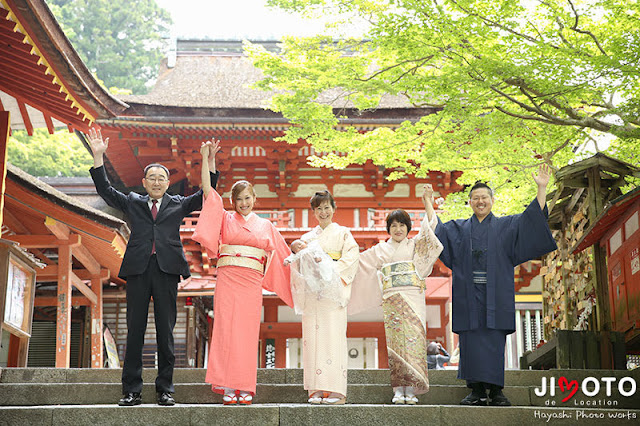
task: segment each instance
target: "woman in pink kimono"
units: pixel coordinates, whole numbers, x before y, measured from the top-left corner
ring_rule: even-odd
[[[396,404],[415,404],[419,401],[416,396],[428,391],[425,287],[425,279],[431,272],[434,264],[442,250],[442,245],[433,232],[437,222],[435,218],[430,224],[426,213],[419,234],[413,238],[407,238],[412,222],[408,213],[403,210],[396,210],[387,215],[387,230],[391,238],[361,253],[358,272],[353,284],[349,313],[352,314],[382,304],[392,386],[395,392],[392,402]],[[431,185],[426,185],[422,199],[427,213],[432,207],[428,201],[432,192]]]
[[[234,208],[233,212],[224,211],[222,198],[210,185],[208,181],[203,186],[205,200],[193,238],[206,248],[210,258],[217,258],[217,276],[214,300],[214,323],[205,382],[212,384],[212,391],[223,395],[223,404],[251,404],[256,389],[258,344],[262,302],[262,288],[273,291],[289,306],[293,306],[290,288],[290,273],[288,268],[283,266],[283,261],[290,253],[286,242],[270,221],[259,217],[252,212],[256,198],[252,185],[246,181],[237,181],[232,188],[231,201]],[[219,143],[204,142],[202,146],[202,173],[209,177],[207,158],[214,158],[219,149]]]

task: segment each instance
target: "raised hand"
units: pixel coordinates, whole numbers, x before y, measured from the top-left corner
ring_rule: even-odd
[[[540,187],[546,187],[550,179],[550,167],[546,164],[541,164],[538,169],[538,173],[536,174],[532,171],[532,176],[535,183]]]
[[[209,141],[204,141],[206,142],[202,142],[201,145],[200,151],[201,155],[204,160],[208,159],[210,150],[211,142]]]
[[[209,151],[209,155],[208,160],[212,162],[214,158],[215,159],[216,154],[220,151],[221,147],[220,144],[220,140],[216,140],[214,141],[207,141],[210,145]]]
[[[433,192],[434,194],[433,188],[431,184],[426,184],[423,186],[424,190],[422,197],[422,200],[425,207],[429,204],[429,205],[433,205]]]
[[[101,130],[93,127],[89,129],[89,135],[85,134],[88,138],[89,143],[93,154],[94,164],[94,168],[98,168],[103,166],[103,156],[108,147],[109,138],[103,139],[101,134]]]
[[[103,139],[101,134],[101,130],[93,127],[89,129],[89,134],[84,136],[87,136],[94,156],[98,155],[102,156],[108,147],[109,138]]]

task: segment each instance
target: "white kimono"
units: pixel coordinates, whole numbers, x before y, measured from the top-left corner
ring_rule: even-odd
[[[339,393],[346,396],[347,382],[348,351],[346,334],[347,324],[347,309],[345,305],[350,296],[352,282],[358,269],[359,247],[348,228],[332,223],[324,229],[318,226],[300,238],[308,244],[316,240],[324,252],[333,259],[334,267],[341,280],[340,286],[336,290],[339,299],[319,297],[318,292],[306,291],[303,298],[294,303],[303,304],[299,307],[302,312],[304,380],[304,389],[311,391],[325,391]]]

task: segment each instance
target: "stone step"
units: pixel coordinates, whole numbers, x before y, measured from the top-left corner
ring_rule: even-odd
[[[121,385],[114,383],[73,383],[23,384],[0,384],[0,406],[76,405],[115,404],[121,395]],[[615,387],[608,397],[603,389],[597,396],[591,397],[586,396],[579,390],[565,402],[561,401],[571,395],[569,391],[562,392],[557,386],[553,397],[549,393],[538,397],[535,386],[506,386],[504,392],[515,406],[542,406],[581,408],[640,408],[640,392],[636,391],[632,396],[622,396]],[[305,403],[308,395],[301,384],[258,384],[254,401],[258,403]],[[389,384],[353,384],[348,386],[348,404],[388,404],[394,394]],[[209,385],[184,383],[176,385],[175,400],[183,404],[218,404],[222,402],[220,395],[212,392]],[[431,385],[430,391],[419,397],[419,404],[426,405],[457,404],[470,391],[463,385]],[[143,403],[155,403],[155,387],[153,383],[143,385]]]
[[[202,404],[179,404],[173,407],[160,407],[156,405],[145,404],[135,407],[106,406],[102,405],[19,407],[0,407],[0,425],[100,425],[104,424],[123,425],[206,425],[245,426],[310,425],[310,426],[380,424],[387,426],[472,424],[477,425],[542,425],[546,424],[563,425],[607,425],[636,424],[640,416],[640,410],[556,408],[540,407],[472,407],[431,405],[406,406],[350,404],[339,406],[311,406],[307,404],[258,404],[242,407]]]
[[[81,404],[114,404],[121,396],[121,384],[101,384],[69,383],[67,384],[0,384],[0,406],[72,405]],[[254,402],[259,403],[306,403],[308,396],[302,384],[258,384]],[[348,385],[348,402],[356,404],[385,404],[390,402],[393,392],[389,384]],[[205,384],[178,384],[174,396],[177,402],[188,404],[222,404],[221,395],[212,392],[210,386]],[[462,386],[433,385],[428,393],[420,396],[420,404],[451,404],[459,402],[470,390]],[[528,387],[508,387],[509,398],[516,405],[530,406],[530,392]],[[144,403],[155,403],[155,384],[145,384],[142,393]]]
[[[0,371],[0,383],[120,383],[122,369],[78,369],[34,368],[8,368]],[[505,370],[505,386],[540,386],[543,378],[555,377],[556,381],[563,376],[569,381],[576,380],[580,383],[587,377],[594,377],[599,379],[603,377],[614,377],[618,381],[624,377],[633,377],[640,387],[640,368],[632,371],[618,370],[585,370],[554,369],[550,370]],[[274,384],[303,384],[303,369],[258,369],[257,383]],[[388,384],[390,380],[389,369],[354,369],[348,371],[348,383],[353,384]],[[174,371],[174,383],[204,383],[206,370],[202,368],[198,369],[181,368]],[[461,385],[462,381],[457,379],[457,370],[431,370],[429,374],[429,382],[434,385]],[[153,383],[157,374],[157,369],[144,369],[143,374],[143,382],[148,383]]]

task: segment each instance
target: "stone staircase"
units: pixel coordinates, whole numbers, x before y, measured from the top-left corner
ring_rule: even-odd
[[[94,369],[11,368],[0,371],[0,425],[139,425],[143,424],[160,425],[364,425],[369,424],[398,425],[452,425],[465,424],[484,425],[573,424],[640,424],[640,370],[630,371],[588,370],[506,371],[505,393],[513,403],[514,407],[464,407],[456,404],[469,392],[462,382],[456,379],[456,370],[429,371],[431,387],[416,406],[397,406],[390,404],[391,391],[388,370],[349,370],[347,404],[343,406],[309,406],[302,382],[302,369],[259,369],[257,391],[252,407],[221,406],[221,396],[213,393],[204,381],[205,371],[201,369],[177,369],[174,374],[176,407],[160,407],[155,404],[154,370],[144,370],[143,405],[135,407],[119,407],[115,404],[121,395],[120,370]],[[536,395],[536,388],[540,388],[543,378],[548,382],[552,376],[555,382],[555,395]],[[586,381],[589,395],[597,384],[601,391],[593,396],[584,395],[581,386]],[[561,377],[568,379],[564,393],[558,385]],[[562,402],[574,389],[576,393],[567,402]],[[607,395],[607,382],[612,391]],[[630,395],[634,383],[637,389]],[[621,380],[623,384],[621,393],[619,387]]]

